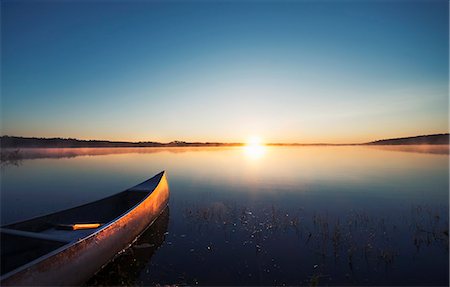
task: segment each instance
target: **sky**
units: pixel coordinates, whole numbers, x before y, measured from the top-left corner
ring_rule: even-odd
[[[449,98],[449,4],[447,0],[401,1],[196,1],[1,1],[1,135],[168,142],[174,140],[197,141],[240,142],[258,135],[264,142],[337,143],[364,142],[377,139],[448,132]]]

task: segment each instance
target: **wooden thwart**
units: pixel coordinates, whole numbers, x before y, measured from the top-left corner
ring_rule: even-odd
[[[76,224],[61,224],[57,225],[57,229],[70,230],[77,230],[88,229],[92,229],[100,227],[103,224],[97,223],[78,223]]]

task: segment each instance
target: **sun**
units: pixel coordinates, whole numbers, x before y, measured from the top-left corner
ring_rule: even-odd
[[[252,136],[247,139],[246,146],[259,146],[263,145],[262,142],[261,138],[258,136]]]

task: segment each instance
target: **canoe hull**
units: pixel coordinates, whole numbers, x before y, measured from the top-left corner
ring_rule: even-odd
[[[169,194],[169,189],[165,173],[162,173],[161,179],[153,191],[139,204],[122,216],[97,232],[68,246],[64,246],[53,252],[43,260],[29,266],[2,280],[1,283],[3,286],[10,285],[51,285],[55,286],[64,285],[79,285],[83,283],[87,280],[106,264],[114,258],[114,256],[130,245],[162,212],[168,204]],[[136,191],[141,188],[144,183],[135,187]]]

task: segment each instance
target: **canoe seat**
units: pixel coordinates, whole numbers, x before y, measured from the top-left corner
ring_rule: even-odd
[[[75,230],[90,229],[94,229],[99,227],[103,224],[99,223],[75,223],[73,224],[58,224],[56,225],[56,229],[69,230]]]
[[[52,227],[38,232],[27,231],[15,229],[7,228],[0,228],[1,234],[7,234],[13,236],[19,236],[29,238],[51,241],[53,241],[66,244],[87,236],[92,233],[95,232],[97,227],[85,228],[65,229],[57,228],[57,225]]]

